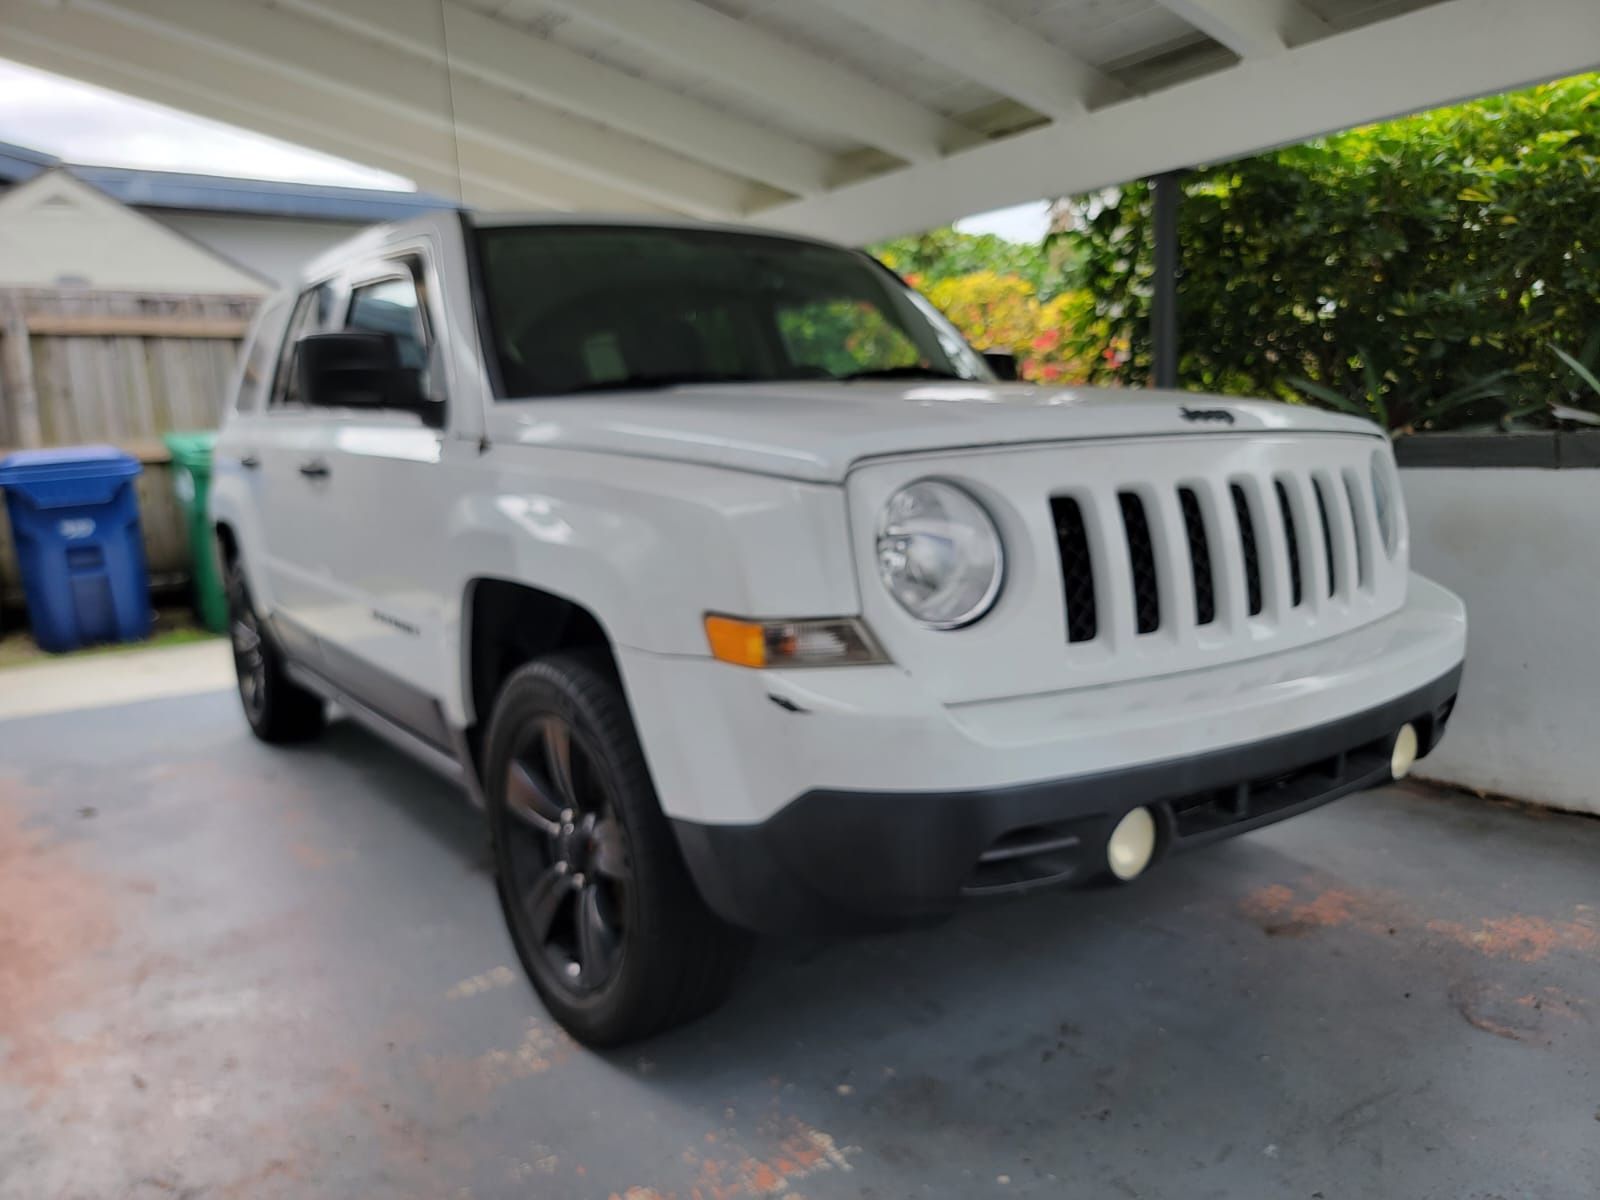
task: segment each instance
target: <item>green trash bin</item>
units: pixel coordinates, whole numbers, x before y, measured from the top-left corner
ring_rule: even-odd
[[[208,496],[211,478],[214,431],[171,432],[163,437],[171,455],[174,486],[189,531],[193,576],[194,604],[203,624],[217,633],[227,629],[227,604],[208,513]]]

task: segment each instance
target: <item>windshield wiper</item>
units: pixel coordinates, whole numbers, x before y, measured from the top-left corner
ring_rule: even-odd
[[[837,381],[911,379],[922,379],[959,380],[963,378],[951,371],[927,366],[916,365],[880,368],[859,371],[833,377]]]

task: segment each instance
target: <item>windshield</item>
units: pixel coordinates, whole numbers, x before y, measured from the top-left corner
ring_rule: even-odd
[[[863,255],[844,249],[770,236],[692,229],[621,227],[521,226],[479,229],[477,235],[492,347],[505,396],[522,397],[693,383],[909,378],[992,379],[986,364],[927,302]]]

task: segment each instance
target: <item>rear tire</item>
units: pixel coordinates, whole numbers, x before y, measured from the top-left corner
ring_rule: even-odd
[[[278,745],[306,741],[320,734],[326,722],[325,700],[295,683],[287,676],[283,654],[261,623],[250,598],[242,563],[236,558],[227,565],[227,591],[230,633],[241,705],[252,730],[261,741]]]
[[[744,958],[748,938],[714,916],[701,899],[659,805],[620,685],[604,655],[565,652],[524,666],[508,678],[495,705],[487,737],[484,782],[500,900],[515,947],[533,985],[556,1020],[582,1043],[604,1047],[642,1038],[701,1016],[723,1001]]]

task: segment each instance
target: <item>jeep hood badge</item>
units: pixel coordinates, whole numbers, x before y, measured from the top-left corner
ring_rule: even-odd
[[[1180,414],[1184,420],[1194,422],[1219,422],[1231,425],[1236,421],[1233,413],[1226,409],[1218,408],[1192,408],[1185,406],[1180,406]]]

